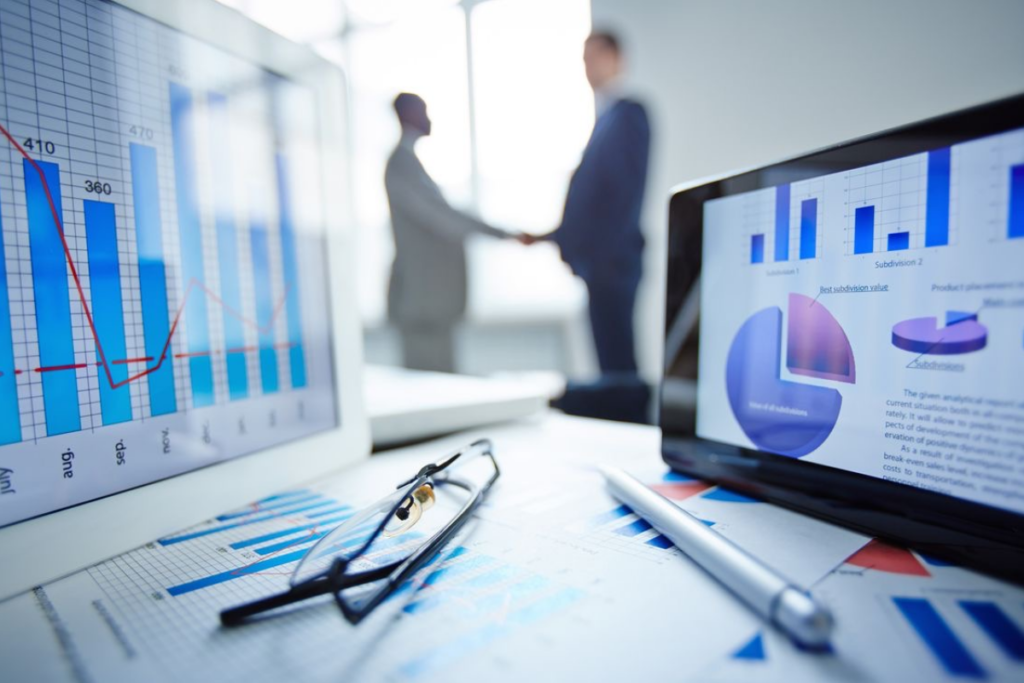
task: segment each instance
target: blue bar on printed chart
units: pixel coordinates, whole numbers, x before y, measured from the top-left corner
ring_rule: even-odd
[[[925,247],[948,245],[949,241],[951,167],[951,148],[946,148],[928,152],[925,228]]]
[[[192,288],[185,309],[186,335],[193,403],[196,408],[212,405],[215,401],[207,300],[204,293],[194,285],[204,283],[204,251],[197,193],[195,146],[195,112],[192,94],[189,89],[175,83],[170,83],[170,100],[179,237],[181,250],[182,290],[183,296]]]
[[[790,185],[780,185],[776,189],[775,224],[775,262],[788,261],[789,257],[790,191]]]
[[[985,678],[987,674],[963,643],[928,600],[920,598],[893,597],[893,601],[899,610],[950,675],[977,678]]]
[[[283,273],[286,290],[285,294],[288,323],[289,363],[291,371],[291,388],[301,388],[306,386],[307,380],[304,355],[302,345],[302,327],[299,291],[299,275],[297,261],[295,228],[293,211],[291,200],[287,162],[283,155],[277,154],[276,159],[277,182],[279,206]]]
[[[750,259],[751,264],[764,263],[764,244],[765,238],[764,234],[751,235],[751,255]]]
[[[874,249],[874,228],[875,206],[865,206],[855,209],[854,250],[854,254],[859,254],[872,253]]]
[[[153,417],[177,412],[176,390],[174,382],[172,354],[169,349],[169,310],[160,207],[160,197],[155,148],[131,142],[130,153],[142,318],[144,347],[147,358],[147,378],[150,412]]]
[[[274,393],[279,390],[279,376],[275,346],[274,321],[274,304],[271,286],[268,238],[266,225],[253,219],[250,232],[255,297],[258,331],[259,361],[263,394]]]
[[[9,291],[7,279],[3,225],[0,217],[0,445],[20,442],[22,438],[21,432],[14,355],[9,298]]]
[[[1011,660],[1024,663],[1024,632],[996,603],[985,601],[969,601],[965,600],[958,603]]]
[[[910,236],[909,232],[903,231],[905,232],[890,233],[887,238],[887,251],[899,251],[909,249],[909,240]]]
[[[244,331],[240,314],[242,309],[241,284],[239,271],[238,244],[232,200],[231,161],[231,151],[229,145],[229,122],[227,98],[221,94],[211,92],[208,96],[209,114],[209,131],[213,176],[214,209],[218,251],[220,280],[220,296],[224,303],[223,318],[229,399],[234,400],[245,398],[249,395]]]
[[[812,259],[816,257],[817,217],[817,198],[811,198],[801,202],[800,235],[800,259]]]
[[[98,378],[102,421],[105,426],[132,420],[132,410],[128,376],[127,354],[115,214],[115,205],[105,201],[83,200],[89,270],[89,279],[93,321],[98,339],[103,351],[102,359],[97,349],[97,361],[106,361],[106,368],[99,367]]]
[[[253,574],[264,572],[293,562],[297,562],[305,556],[307,549],[301,549],[290,553],[281,554],[255,563],[247,565],[168,588],[167,590],[170,595],[175,597],[240,578]]]
[[[55,163],[25,160],[23,166],[27,208],[38,342],[40,358],[46,428],[48,436],[79,431],[81,427],[75,354],[70,307],[67,263],[58,220],[62,220],[59,168]]]
[[[1017,238],[1024,238],[1024,163],[1010,167],[1009,207],[1008,205],[1008,237],[1012,239]]]

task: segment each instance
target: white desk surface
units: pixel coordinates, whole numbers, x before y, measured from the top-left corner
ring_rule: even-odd
[[[431,570],[448,576],[423,580],[409,594],[356,628],[347,626],[328,601],[235,631],[216,627],[217,609],[280,588],[288,568],[248,573],[249,563],[230,545],[302,518],[302,514],[220,532],[217,520],[192,529],[207,535],[175,545],[152,544],[0,605],[0,668],[3,680],[181,680],[298,681],[523,680],[863,681],[1022,680],[1021,629],[1024,625],[1024,590],[904,551],[871,545],[857,553],[867,539],[768,505],[741,499],[695,481],[669,476],[660,461],[658,431],[650,428],[547,414],[382,454],[330,481],[311,485],[309,495],[334,498],[378,495],[383,482],[396,481],[412,468],[478,436],[492,437],[503,474],[457,559],[445,557]],[[837,631],[832,654],[804,654],[763,624],[675,549],[658,547],[656,533],[616,509],[591,466],[599,461],[621,465],[678,499],[678,503],[769,562],[808,583],[836,611]],[[216,571],[223,582],[175,596],[166,587],[205,581]]]

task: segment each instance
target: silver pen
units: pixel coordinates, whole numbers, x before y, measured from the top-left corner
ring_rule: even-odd
[[[829,610],[815,601],[810,595],[684,510],[621,469],[608,467],[599,467],[612,494],[674,543],[677,547],[760,615],[780,628],[799,644],[809,648],[819,649],[827,646],[834,622]]]

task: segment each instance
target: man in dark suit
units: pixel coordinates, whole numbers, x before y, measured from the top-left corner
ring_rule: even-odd
[[[596,123],[579,165],[571,178],[561,223],[551,234],[534,239],[552,240],[559,246],[562,258],[585,283],[589,293],[589,314],[600,368],[603,375],[636,375],[637,369],[633,332],[633,319],[636,295],[642,272],[642,254],[644,242],[640,226],[640,217],[645,188],[650,144],[650,127],[645,109],[639,102],[622,96],[619,90],[622,56],[619,40],[609,32],[593,32],[585,42],[584,60],[587,79],[594,90],[597,113]]]

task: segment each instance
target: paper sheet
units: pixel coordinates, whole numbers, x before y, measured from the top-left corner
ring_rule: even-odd
[[[828,576],[812,592],[832,608],[837,624],[832,653],[817,655],[800,651],[774,631],[761,629],[738,640],[733,652],[697,676],[699,680],[712,682],[791,683],[823,681],[951,681],[955,680],[1024,681],[1024,589],[916,553],[874,542]]]
[[[667,471],[659,462],[655,430],[556,417],[479,433],[493,438],[503,474],[487,505],[467,534],[359,627],[349,627],[328,598],[261,622],[230,630],[218,627],[218,610],[280,590],[302,551],[349,510],[376,498],[424,464],[471,440],[466,435],[389,454],[302,491],[291,492],[151,544],[0,605],[0,657],[15,680],[50,678],[58,671],[68,680],[365,680],[565,680],[566,676],[682,678],[705,669],[728,655],[742,635],[757,631],[761,622],[711,578],[631,516],[621,514],[591,466],[608,461],[659,478]],[[703,502],[725,533],[776,538],[776,553],[764,559],[782,568],[794,553],[820,577],[863,542],[858,536],[823,525],[794,533],[776,516],[741,512],[764,505],[711,499]]]

